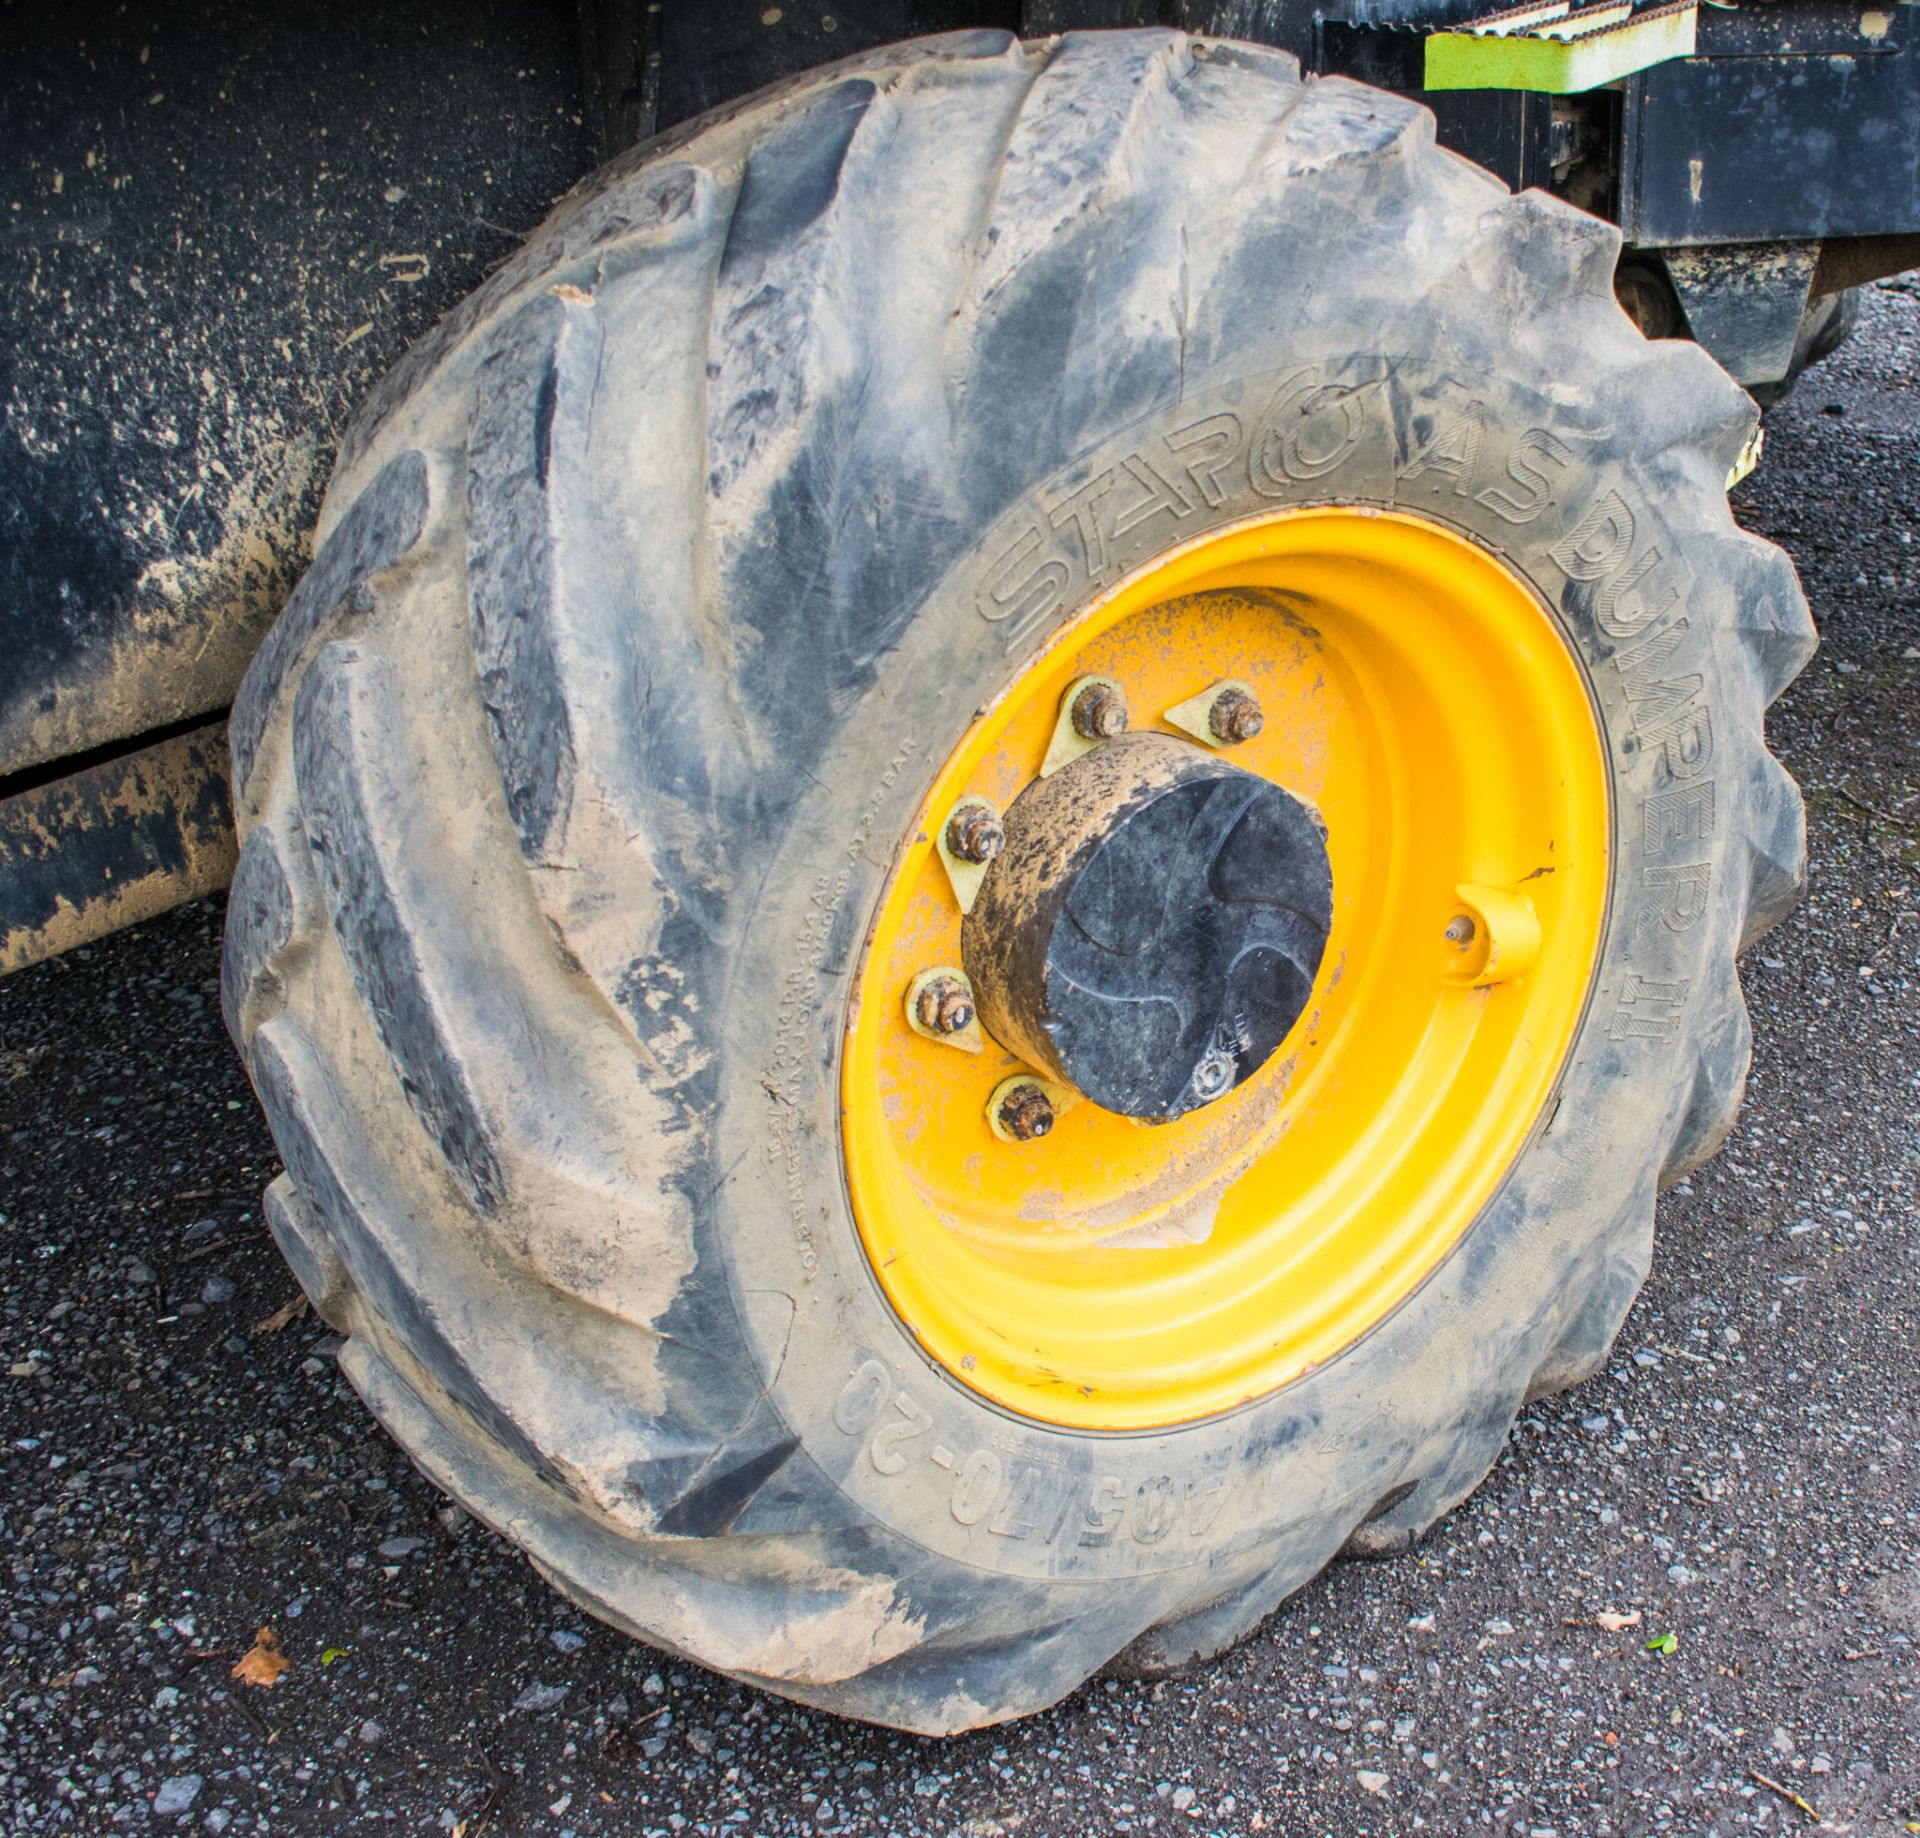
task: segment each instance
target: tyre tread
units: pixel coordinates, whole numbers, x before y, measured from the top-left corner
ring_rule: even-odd
[[[857,58],[659,141],[582,185],[520,254],[399,367],[347,441],[327,540],[235,703],[235,781],[246,825],[222,995],[289,1168],[267,1197],[268,1223],[317,1308],[349,1332],[341,1364],[373,1409],[439,1482],[529,1549],[543,1572],[617,1626],[793,1697],[922,1730],[949,1731],[1047,1704],[1118,1653],[1135,1670],[1175,1667],[1238,1640],[1333,1554],[1386,1555],[1425,1535],[1489,1470],[1524,1399],[1587,1377],[1604,1360],[1650,1258],[1654,1172],[1594,1234],[1575,1292],[1543,1303],[1511,1345],[1458,1373],[1444,1424],[1411,1412],[1351,1451],[1355,1491],[1299,1536],[1104,1592],[1030,1580],[948,1580],[931,1554],[863,1515],[772,1408],[700,1187],[712,1040],[696,997],[723,965],[737,895],[707,820],[812,770],[782,700],[862,693],[915,610],[865,481],[882,476],[939,563],[1005,509],[1008,451],[1039,477],[1068,466],[1096,435],[1179,401],[1254,328],[1308,355],[1438,325],[1463,370],[1584,356],[1579,410],[1692,507],[1688,542],[1724,555],[1734,587],[1724,640],[1753,704],[1726,821],[1738,830],[1712,919],[1721,990],[1677,1047],[1663,1179],[1717,1147],[1737,1107],[1751,1041],[1731,954],[1785,910],[1805,854],[1798,792],[1761,744],[1759,714],[1805,660],[1811,633],[1790,567],[1733,528],[1719,490],[1752,408],[1705,358],[1641,341],[1612,296],[1619,232],[1539,193],[1516,196],[1438,147],[1425,109],[1256,49],[1143,30],[1022,44],[989,32]],[[620,574],[608,527],[692,533],[650,581]],[[617,357],[646,339],[671,343],[674,386],[641,390]],[[920,224],[876,223],[877,202],[945,167]],[[1302,272],[1302,226],[1339,222],[1325,274]],[[1101,294],[1089,281],[1116,237],[1139,260]],[[430,665],[444,708],[413,682]]]

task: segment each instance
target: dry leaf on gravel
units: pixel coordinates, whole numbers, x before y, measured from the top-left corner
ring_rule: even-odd
[[[310,1305],[304,1293],[296,1292],[295,1296],[272,1314],[255,1323],[250,1330],[251,1335],[278,1332],[305,1313]]]
[[[1636,1610],[1623,1613],[1612,1611],[1602,1611],[1595,1616],[1596,1624],[1605,1631],[1617,1632],[1639,1624],[1642,1619],[1641,1612]]]
[[[231,1669],[231,1677],[259,1687],[271,1687],[292,1664],[282,1653],[278,1636],[270,1628],[262,1627],[257,1632],[255,1644]]]

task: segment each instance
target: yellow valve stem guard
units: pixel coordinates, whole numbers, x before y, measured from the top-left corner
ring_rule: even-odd
[[[1438,524],[1397,512],[1334,508],[1280,512],[1175,550],[1080,613],[975,722],[939,773],[885,889],[857,975],[842,1070],[843,1144],[853,1214],[875,1274],[896,1313],[939,1367],[1011,1413],[1076,1429],[1139,1430],[1197,1420],[1262,1396],[1339,1354],[1398,1305],[1459,1241],[1499,1187],[1543,1114],[1583,1015],[1607,911],[1612,812],[1602,738],[1584,675],[1556,621],[1522,579],[1486,550]],[[1311,1001],[1288,1039],[1260,1070],[1215,1104],[1152,1127],[1080,1102],[1038,1141],[999,1141],[988,1124],[989,1095],[1025,1067],[990,1038],[976,1055],[916,1035],[901,998],[927,966],[959,963],[961,913],[934,839],[955,802],[971,795],[1005,808],[1040,771],[1070,682],[1093,675],[1123,685],[1139,728],[1224,679],[1252,686],[1266,722],[1232,757],[1312,803],[1324,817],[1333,878],[1333,925]],[[1522,937],[1531,962],[1479,979],[1446,930],[1471,896],[1496,945]]]

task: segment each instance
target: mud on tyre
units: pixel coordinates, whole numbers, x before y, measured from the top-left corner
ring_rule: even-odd
[[[286,1164],[266,1214],[366,1403],[428,1473],[595,1614],[660,1646],[797,1699],[917,1731],[948,1732],[1041,1708],[1111,1661],[1155,1669],[1220,1650],[1340,1553],[1402,1548],[1479,1482],[1522,1401],[1594,1370],[1647,1270],[1656,1186],[1713,1151],[1734,1117],[1749,1050],[1734,954],[1782,913],[1802,874],[1800,801],[1762,741],[1762,712],[1810,654],[1811,627],[1788,560],[1734,526],[1723,487],[1753,424],[1751,402],[1692,346],[1645,343],[1613,302],[1614,230],[1438,151],[1423,109],[1246,46],[1141,31],[1023,44],[989,32],[930,40],[839,64],[642,148],[582,185],[497,276],[405,361],[352,431],[327,500],[315,562],[250,672],[231,721],[243,847],[227,924],[225,1005]],[[944,761],[1105,600],[1196,543],[1322,506],[1432,528],[1521,582],[1583,685],[1606,787],[1596,942],[1562,1058],[1483,1203],[1367,1332],[1238,1407],[1119,1431],[1012,1410],[933,1357],[891,1304],[852,1213],[841,1145],[844,1055],[870,930]],[[1279,610],[1312,633],[1310,595]]]

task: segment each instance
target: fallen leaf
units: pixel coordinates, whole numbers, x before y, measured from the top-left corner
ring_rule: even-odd
[[[1595,1616],[1596,1624],[1605,1631],[1616,1632],[1638,1625],[1642,1619],[1642,1613],[1636,1610],[1623,1613],[1615,1611],[1602,1611]]]
[[[337,1660],[345,1657],[350,1653],[348,1649],[337,1647],[329,1647],[323,1651],[320,1657],[320,1662],[323,1668],[328,1667]]]
[[[1678,1637],[1670,1631],[1653,1636],[1646,1644],[1646,1650],[1663,1656],[1669,1656],[1677,1650],[1679,1645]]]
[[[231,1670],[231,1677],[259,1687],[271,1687],[292,1664],[282,1653],[278,1636],[270,1628],[262,1627],[257,1632],[255,1644],[239,1659]]]
[[[250,1330],[250,1335],[279,1332],[307,1311],[310,1302],[304,1292],[297,1293],[279,1309],[254,1324]]]

